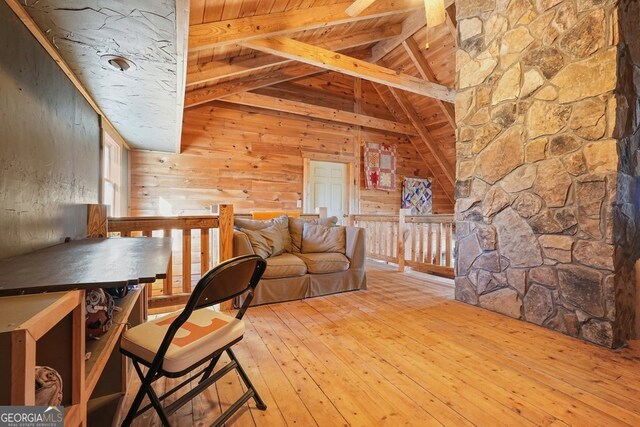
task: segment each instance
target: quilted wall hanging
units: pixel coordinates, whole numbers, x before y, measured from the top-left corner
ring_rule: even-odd
[[[415,215],[428,215],[432,214],[432,185],[430,179],[409,178],[405,178],[403,182],[402,203],[401,202],[402,208],[407,208],[411,209],[411,213]]]
[[[365,184],[367,189],[392,190],[396,190],[396,146],[376,143],[366,143],[364,150],[364,162]]]

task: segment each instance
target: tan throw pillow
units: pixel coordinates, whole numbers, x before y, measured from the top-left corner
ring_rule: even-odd
[[[301,250],[302,253],[345,253],[346,241],[346,233],[344,227],[329,227],[320,225],[305,223],[303,226],[302,245]]]
[[[332,217],[311,219],[295,218],[289,217],[289,230],[291,238],[292,244],[292,252],[301,252],[302,239],[303,227],[305,223],[321,225],[330,227],[331,226],[335,226],[337,223],[337,217],[333,216]]]
[[[281,228],[274,224],[270,226],[260,230],[241,229],[248,237],[255,254],[265,259],[274,256],[278,256],[284,252],[285,245],[282,234]]]
[[[257,220],[238,218],[234,218],[234,226],[243,231],[249,230],[254,231],[262,230],[275,225],[276,227],[282,235],[282,239],[284,246],[284,252],[290,253],[292,250],[291,238],[289,230],[289,216],[284,215],[270,220]]]

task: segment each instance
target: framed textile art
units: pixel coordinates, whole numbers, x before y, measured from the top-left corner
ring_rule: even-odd
[[[409,178],[405,178],[403,182],[402,199],[401,208],[410,208],[413,215],[428,215],[432,214],[432,185],[430,179]]]
[[[364,163],[365,185],[367,189],[392,190],[396,190],[396,146],[376,143],[365,143],[364,152]]]

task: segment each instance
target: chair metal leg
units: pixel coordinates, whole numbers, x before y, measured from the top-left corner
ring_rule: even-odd
[[[131,406],[122,424],[123,427],[129,427],[138,415],[138,410],[144,398],[145,394],[150,398],[151,404],[156,410],[164,427],[171,427],[166,414],[161,403],[152,387],[153,379],[155,375],[155,372],[149,371],[146,376],[144,374],[138,363],[134,360],[132,360],[135,369],[141,381],[141,385]]]
[[[200,379],[199,383],[201,383],[209,378],[214,369],[222,354],[222,353],[217,356],[213,358],[207,367],[203,372],[202,378]]]
[[[148,395],[153,406],[156,410],[164,427],[171,427],[171,426],[168,420],[168,417],[158,397],[152,387],[152,384],[149,384],[146,390],[147,394]]]
[[[234,361],[237,365],[236,369],[244,382],[247,388],[253,392],[253,397],[256,403],[256,407],[261,410],[265,410],[268,408],[252,383],[233,352],[230,347],[229,349],[228,347],[227,352],[232,361]]]
[[[149,374],[145,377],[143,372],[136,360],[132,360],[133,364],[136,371],[141,381],[141,385],[127,414],[122,424],[123,427],[127,427],[130,426],[137,415],[138,408],[139,408],[146,393],[146,385],[150,386],[153,375]]]

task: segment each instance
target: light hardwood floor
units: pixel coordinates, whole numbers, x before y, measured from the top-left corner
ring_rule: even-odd
[[[248,309],[246,321],[248,331],[235,352],[269,407],[266,412],[257,410],[251,401],[226,425],[243,426],[308,426],[449,425],[512,426],[565,425],[588,426],[640,425],[640,341],[632,342],[629,348],[614,352],[526,323],[453,301],[453,286],[443,281],[429,281],[426,276],[416,273],[399,273],[377,264],[369,264],[368,290]],[[171,417],[175,426],[208,425],[243,391],[236,373],[227,376]],[[151,411],[136,421],[137,426],[159,425],[158,418]],[[165,389],[179,380],[168,380],[157,385]],[[130,390],[136,391],[138,383],[133,381]]]

